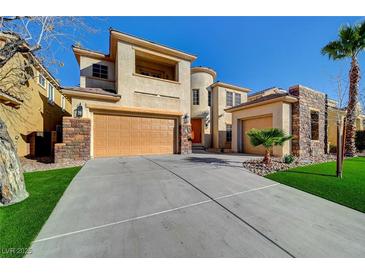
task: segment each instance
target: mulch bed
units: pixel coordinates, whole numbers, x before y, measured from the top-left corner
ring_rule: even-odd
[[[313,157],[304,159],[296,158],[291,164],[284,163],[282,158],[272,158],[272,162],[269,166],[262,163],[262,159],[254,159],[248,160],[243,162],[243,167],[252,172],[261,176],[265,176],[265,175],[279,171],[285,170],[296,167],[319,163],[336,160],[336,155],[326,155],[319,157]]]

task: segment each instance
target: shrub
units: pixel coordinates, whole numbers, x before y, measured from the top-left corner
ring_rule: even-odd
[[[296,158],[292,155],[290,154],[288,154],[284,156],[283,159],[284,163],[289,164],[291,164],[295,159]]]
[[[329,152],[332,153],[336,153],[337,151],[337,145],[331,144],[329,146]]]
[[[365,150],[365,130],[361,130],[363,131],[357,131],[356,134],[355,140],[356,148],[360,151]]]

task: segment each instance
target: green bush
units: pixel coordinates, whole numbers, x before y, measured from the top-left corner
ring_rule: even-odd
[[[332,153],[336,153],[337,151],[337,145],[331,144],[329,146],[329,152]]]
[[[365,150],[365,130],[361,130],[363,131],[358,131],[357,130],[355,139],[356,147],[359,151]]]
[[[283,159],[284,163],[289,164],[291,164],[295,159],[296,158],[292,155],[290,154],[288,154],[284,156]]]

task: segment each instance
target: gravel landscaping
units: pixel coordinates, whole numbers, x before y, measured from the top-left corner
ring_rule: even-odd
[[[64,163],[55,163],[53,162],[53,158],[49,157],[45,157],[33,159],[26,158],[21,156],[20,161],[24,172],[39,171],[57,169],[69,167],[83,166],[85,163],[85,161],[73,161],[71,160]]]
[[[271,165],[266,165],[262,163],[262,159],[251,159],[243,162],[243,167],[252,172],[261,176],[263,176],[279,171],[285,170],[296,167],[308,165],[316,163],[320,163],[337,160],[335,155],[325,155],[320,157],[313,157],[304,159],[296,158],[291,164],[284,163],[282,158],[272,158],[272,162]]]

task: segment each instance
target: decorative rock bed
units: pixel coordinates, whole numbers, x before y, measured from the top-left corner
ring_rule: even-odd
[[[243,167],[252,172],[261,176],[265,176],[265,175],[279,171],[285,170],[296,167],[325,162],[337,160],[335,155],[325,155],[320,157],[312,157],[304,159],[296,158],[291,164],[284,163],[282,158],[272,158],[272,162],[271,165],[266,165],[262,163],[262,159],[251,159],[243,162]]]
[[[74,161],[72,160],[60,163],[54,163],[52,158],[48,157],[44,157],[35,159],[29,159],[21,156],[20,161],[21,165],[24,172],[38,171],[56,169],[71,167],[80,166],[84,165],[86,161]]]

